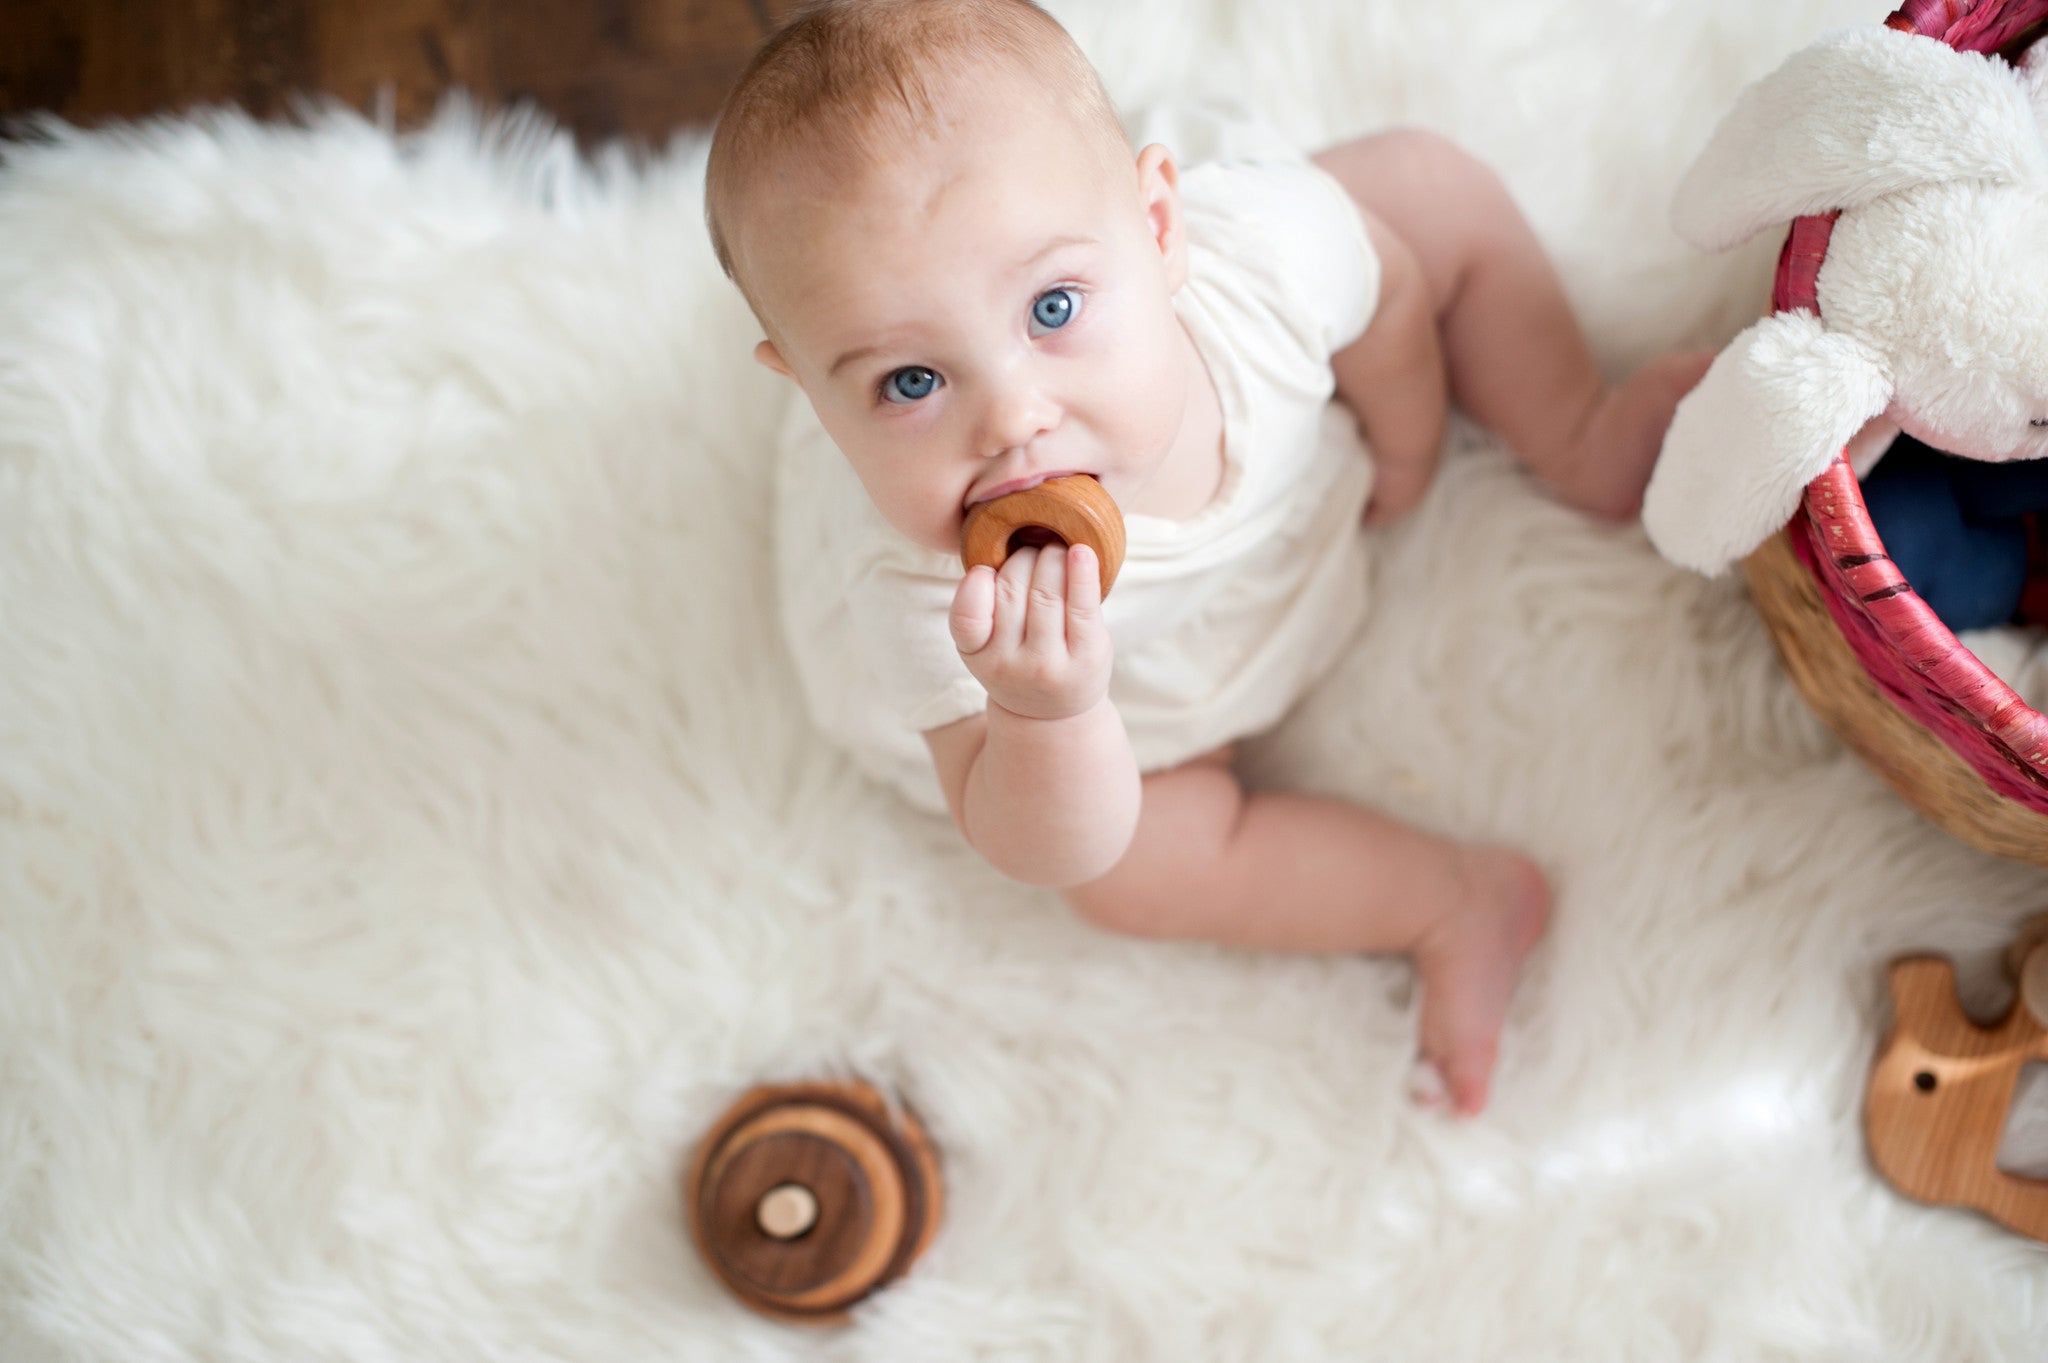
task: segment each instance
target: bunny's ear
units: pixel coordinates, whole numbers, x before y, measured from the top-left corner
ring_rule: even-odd
[[[1716,576],[1787,522],[1805,486],[1827,467],[1857,429],[1887,406],[1893,388],[1881,357],[1854,338],[1827,332],[1814,314],[1801,312],[1768,316],[1735,338],[1717,357],[1700,383],[1678,406],[1645,497],[1643,521],[1655,548],[1671,562]]]
[[[1916,186],[1961,179],[2013,184],[2048,180],[2048,155],[2024,83],[1996,58],[1958,52],[1937,40],[1866,25],[1833,33],[1797,53],[1744,91],[1677,189],[1671,220],[1681,236],[1704,249],[1719,251],[1797,216],[1848,208]]]

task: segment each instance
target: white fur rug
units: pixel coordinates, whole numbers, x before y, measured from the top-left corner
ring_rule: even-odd
[[[2048,874],[1972,855],[1900,805],[1803,711],[1738,589],[1661,568],[1638,534],[1596,531],[1542,499],[1469,433],[1425,509],[1388,537],[1381,609],[1339,675],[1253,756],[1259,778],[1351,793],[1447,831],[1520,841],[1556,870],[1561,912],[1519,995],[1490,1113],[1454,1126],[1402,1101],[1412,1024],[1405,967],[1134,944],[1091,932],[859,780],[806,725],[769,609],[765,447],[780,389],[746,357],[755,332],[702,240],[694,137],[645,169],[579,167],[563,140],[530,123],[484,132],[459,115],[406,143],[345,116],[293,131],[208,119],[9,152],[0,213],[0,1359],[40,1360],[1291,1360],[2040,1359],[2048,1356],[2048,1254],[1970,1214],[1908,1205],[1872,1177],[1857,1121],[1863,1077],[1884,1023],[1881,962],[1910,948],[1957,952],[1982,1003],[1999,1003],[1995,949],[2048,895]],[[1829,25],[1882,18],[1865,2],[1074,0],[1060,7],[1124,101],[1239,93],[1308,141],[1406,120],[1448,130],[1500,165],[1550,243],[1608,361],[1730,335],[1762,306],[1774,246],[1703,261],[1663,226],[1669,187],[1740,86]],[[944,1154],[951,1206],[929,1259],[837,1335],[784,1330],[731,1305],[687,1246],[676,1185],[690,1142],[744,1085],[843,1070],[889,1083],[922,1109]]]

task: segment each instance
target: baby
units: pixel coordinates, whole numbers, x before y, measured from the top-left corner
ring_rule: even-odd
[[[1164,145],[1132,146],[1093,69],[1061,26],[1028,0],[845,0],[809,8],[756,54],[721,114],[707,166],[707,214],[717,254],[766,331],[755,356],[802,389],[777,473],[784,626],[814,711],[873,770],[948,810],[971,845],[1008,876],[1059,889],[1078,913],[1116,932],[1265,948],[1410,954],[1422,980],[1420,1051],[1433,1092],[1465,1115],[1484,1106],[1513,980],[1551,911],[1544,875],[1518,851],[1449,841],[1343,800],[1244,790],[1232,772],[1232,742],[1269,726],[1336,661],[1366,607],[1365,522],[1386,523],[1413,507],[1431,483],[1451,399],[1499,433],[1556,496],[1603,519],[1633,516],[1673,408],[1710,357],[1672,356],[1606,387],[1537,241],[1494,177],[1439,137],[1385,132],[1305,158],[1255,144],[1185,173]],[[1126,515],[1128,556],[1108,600],[1087,547],[1020,548],[999,569],[958,567],[963,518],[975,504],[1072,472],[1094,476]]]

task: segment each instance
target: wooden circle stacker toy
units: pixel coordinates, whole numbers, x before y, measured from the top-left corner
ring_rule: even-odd
[[[892,1108],[872,1087],[850,1083],[814,1083],[754,1088],[732,1105],[699,1142],[685,1182],[686,1210],[698,1248],[721,1281],[748,1307],[784,1321],[825,1324],[842,1323],[850,1307],[904,1274],[930,1243],[941,1216],[943,1196],[937,1161],[924,1130],[908,1112]]]
[[[2016,982],[2016,997],[2007,1015],[1992,1027],[1980,1026],[1965,1015],[1956,996],[1954,965],[1942,956],[1916,956],[1895,961],[1889,974],[1895,1022],[1873,1068],[1865,1100],[1865,1128],[1874,1163],[1897,1189],[1921,1202],[1968,1206],[2029,1237],[2048,1241],[2048,1180],[2019,1177],[1998,1168],[1997,1157],[2018,1077],[2028,1061],[2048,1060],[2048,916],[2031,922],[2009,949],[2006,960]]]
[[[1102,595],[1106,598],[1121,567],[1126,543],[1123,519],[1113,499],[1092,475],[1074,474],[1048,480],[1032,487],[979,504],[969,512],[963,531],[961,556],[964,568],[986,565],[998,569],[1014,549],[1058,540],[1070,545],[1086,545],[1095,553],[1100,569]]]

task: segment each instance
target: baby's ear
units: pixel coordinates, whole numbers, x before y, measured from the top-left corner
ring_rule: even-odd
[[[1140,198],[1155,241],[1164,259],[1170,291],[1177,292],[1187,277],[1187,255],[1185,233],[1178,196],[1178,169],[1171,152],[1156,142],[1145,147],[1139,154],[1137,168]]]
[[[765,339],[758,343],[753,352],[755,360],[765,367],[787,378],[794,378],[792,370],[784,360],[772,341]]]

